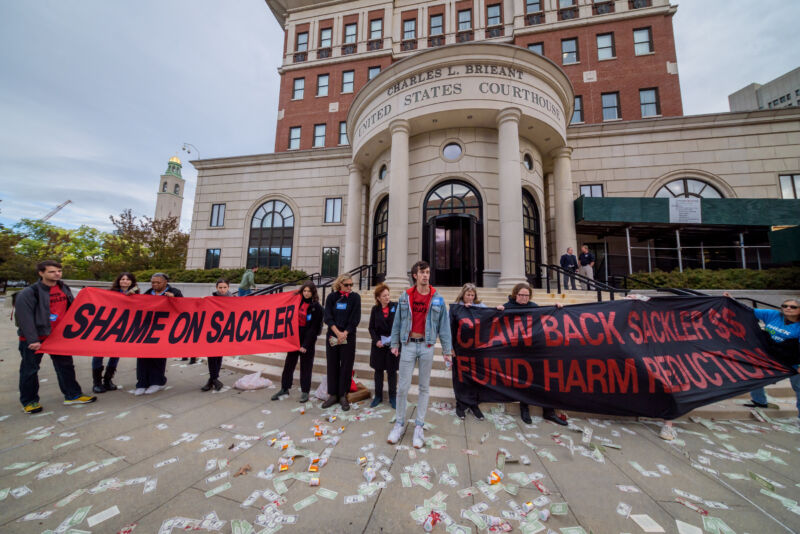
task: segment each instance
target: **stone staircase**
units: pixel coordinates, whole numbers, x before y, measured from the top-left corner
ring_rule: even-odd
[[[369,365],[370,339],[367,331],[370,313],[374,300],[371,290],[361,290],[362,304],[362,317],[357,331],[356,354],[354,368],[356,379],[370,390],[374,390],[373,371]],[[279,386],[286,353],[262,353],[223,359],[223,368],[243,373],[252,373],[258,371]],[[451,372],[445,367],[440,344],[435,345],[434,365],[431,372],[430,391],[431,400],[454,402]],[[741,405],[750,397],[746,395],[702,407],[691,412],[691,416],[721,419],[746,419],[751,417],[750,409]],[[796,416],[794,393],[787,379],[766,388],[771,401],[779,406],[779,410],[769,409],[766,413],[773,418]],[[568,291],[559,294],[547,293],[535,288],[532,300],[542,307],[561,303],[565,305],[596,302],[598,293],[587,291]],[[324,328],[317,341],[312,378],[312,393],[326,373]],[[478,292],[482,302],[489,308],[507,302],[508,291],[491,288],[479,288]],[[437,289],[448,304],[454,301],[461,288],[446,287]],[[415,367],[409,396],[415,398],[418,394],[418,371]],[[299,362],[295,372],[292,395],[299,396]],[[398,292],[392,291],[392,300],[397,301]],[[608,294],[603,294],[604,301],[608,299]]]

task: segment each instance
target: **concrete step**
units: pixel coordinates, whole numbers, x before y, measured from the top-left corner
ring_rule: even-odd
[[[246,374],[258,371],[279,386],[283,368],[283,353],[242,356],[223,360],[223,368]],[[752,419],[751,409],[742,405],[750,399],[748,393],[701,407],[680,418],[699,417],[710,419]],[[763,412],[771,418],[790,418],[798,416],[795,406],[796,399],[788,379],[766,387],[771,403],[778,405],[780,409],[768,409]],[[434,366],[431,377],[430,392],[430,400],[455,402],[452,386],[451,371]],[[373,372],[366,361],[357,359],[354,368],[357,380],[370,390],[374,390]],[[322,358],[316,357],[312,377],[312,392],[319,384],[326,371],[324,352]],[[415,399],[418,397],[418,369],[415,368],[409,395]],[[598,414],[586,414],[566,412],[570,415],[578,417],[598,417]],[[299,365],[295,372],[294,389],[299,390]],[[617,418],[615,415],[608,418]]]

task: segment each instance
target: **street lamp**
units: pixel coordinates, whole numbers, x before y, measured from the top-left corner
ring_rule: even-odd
[[[202,159],[200,157],[200,153],[196,146],[190,143],[183,143],[182,150],[186,152],[187,154],[191,154],[193,149],[196,154],[198,159]]]

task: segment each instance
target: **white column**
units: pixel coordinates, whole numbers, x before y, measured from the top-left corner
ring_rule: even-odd
[[[346,219],[346,233],[344,270],[346,272],[360,266],[359,260],[361,247],[360,239],[362,202],[362,186],[361,167],[355,164],[352,164],[348,166],[349,174]]]
[[[572,147],[562,147],[552,151],[551,155],[554,159],[554,178],[555,210],[556,250],[552,257],[556,258],[565,253],[568,247],[578,247],[576,234],[573,201],[573,193],[571,175],[571,159]]]
[[[386,283],[396,292],[409,287],[408,270],[408,211],[409,167],[409,138],[410,126],[407,120],[396,120],[390,123],[391,141],[391,156],[389,176],[389,214],[387,242],[387,270]]]
[[[521,198],[522,190],[519,139],[519,120],[522,114],[518,108],[506,108],[497,115],[498,135],[498,175],[499,193],[501,270],[498,287],[507,288],[525,280],[523,219]]]

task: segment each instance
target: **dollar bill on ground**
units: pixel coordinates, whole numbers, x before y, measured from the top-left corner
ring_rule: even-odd
[[[261,490],[255,490],[239,505],[244,508],[248,507],[254,504],[261,495]]]
[[[665,531],[656,521],[646,514],[634,514],[629,516],[644,532],[651,533],[664,533]]]
[[[318,496],[326,499],[333,500],[338,496],[338,492],[329,489],[323,488],[319,488],[316,493]]]
[[[47,511],[35,512],[29,513],[17,520],[18,521],[29,521],[40,520],[45,519],[55,512],[55,510],[45,510]]]
[[[33,492],[31,489],[24,485],[10,490],[10,494],[16,499],[18,499]]]
[[[616,509],[616,513],[624,517],[629,517],[632,507],[626,503],[622,502],[619,502]]]
[[[93,506],[86,506],[78,509],[70,516],[62,522],[57,529],[57,532],[65,532],[72,527],[77,525],[84,521],[92,507]]]
[[[411,479],[409,473],[404,472],[399,476],[401,476],[401,480],[403,487],[409,488],[412,487]]]
[[[317,496],[312,494],[298,502],[293,505],[294,510],[298,512],[303,509],[315,503],[319,500]]]
[[[775,487],[773,483],[764,477],[758,474],[748,470],[749,477],[758,483],[764,488],[770,491],[774,491]]]
[[[481,531],[485,530],[488,526],[480,514],[477,513],[470,509],[466,509],[461,511],[461,517],[470,521],[475,525],[477,530]]]
[[[457,493],[459,497],[464,498],[474,495],[475,489],[476,488],[470,487],[466,488],[458,489]]]
[[[550,506],[550,513],[553,515],[566,515],[568,511],[568,503],[552,503]]]
[[[254,534],[254,529],[252,525],[248,521],[241,519],[231,520],[231,530],[232,534]]]
[[[520,525],[520,530],[522,534],[536,534],[545,530],[546,528],[538,519],[532,519]]]
[[[150,478],[144,483],[143,492],[141,493],[145,494],[149,493],[155,490],[157,486],[157,478]]]
[[[560,530],[561,534],[587,534],[583,527],[577,526],[572,526],[574,527],[570,527],[560,528]]]
[[[205,492],[205,498],[209,498],[225,491],[231,488],[232,486],[230,482],[227,482],[223,484]]]
[[[457,467],[456,465],[452,463],[448,463],[448,471],[449,475],[453,477],[457,477],[459,476]]]
[[[115,516],[120,514],[119,508],[115,505],[102,511],[87,518],[87,523],[90,528],[111,518]]]
[[[349,504],[362,503],[366,501],[366,497],[363,495],[352,495],[348,496],[344,496],[344,504],[348,505]]]

